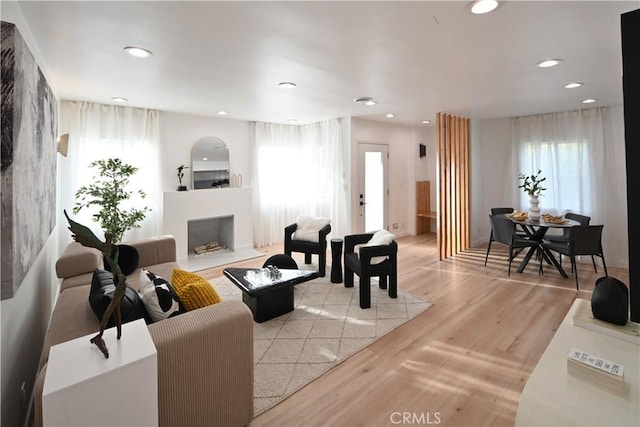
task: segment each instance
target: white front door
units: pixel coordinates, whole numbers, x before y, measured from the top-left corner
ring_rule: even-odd
[[[388,229],[387,207],[388,201],[388,153],[389,149],[387,144],[370,143],[358,142],[358,149],[359,188],[356,194],[358,209],[358,227],[360,232],[374,232],[383,228]]]

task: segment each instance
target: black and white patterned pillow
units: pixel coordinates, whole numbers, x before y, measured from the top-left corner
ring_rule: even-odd
[[[162,277],[156,275],[148,270],[142,269],[140,274],[139,283],[139,295],[149,315],[154,322],[166,319],[185,312],[185,311],[178,297],[170,283]]]

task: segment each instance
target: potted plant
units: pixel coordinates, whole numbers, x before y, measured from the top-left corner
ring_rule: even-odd
[[[542,173],[540,169],[535,174],[527,175],[522,173],[518,176],[521,183],[518,187],[523,189],[530,198],[530,207],[528,216],[530,220],[536,221],[540,219],[540,215],[539,202],[538,198],[546,188],[542,187],[542,183],[547,179],[541,176]]]
[[[125,275],[119,264],[119,255],[121,251],[117,243],[121,241],[124,233],[131,228],[139,228],[142,221],[150,209],[146,206],[140,209],[132,208],[127,210],[122,208],[120,204],[136,195],[143,199],[147,196],[141,189],[135,192],[126,190],[130,177],[137,172],[138,168],[125,163],[116,158],[91,162],[90,167],[98,169],[98,173],[94,176],[91,184],[80,187],[75,195],[78,200],[72,211],[76,214],[84,208],[99,207],[98,213],[93,214],[94,221],[100,223],[104,232],[105,240],[101,240],[88,228],[74,221],[64,212],[74,239],[83,246],[95,248],[102,252],[105,263],[105,268],[112,272],[116,289],[112,299],[102,317],[100,332],[90,340],[108,359],[109,353],[102,337],[106,326],[112,315],[115,319],[117,330],[117,339],[121,338],[121,302],[126,289],[126,282]]]
[[[121,203],[136,195],[143,199],[147,196],[141,189],[135,192],[124,189],[129,183],[130,177],[138,171],[137,167],[124,163],[117,157],[104,160],[97,160],[91,163],[90,167],[98,169],[98,173],[93,176],[93,182],[78,189],[75,195],[78,200],[73,210],[74,215],[80,212],[83,208],[98,207],[99,211],[92,215],[94,221],[100,224],[106,236],[110,234],[112,243],[119,243],[122,239],[124,233],[133,228],[139,228],[147,213],[151,210],[145,206],[140,209],[134,208],[126,210],[121,207]]]

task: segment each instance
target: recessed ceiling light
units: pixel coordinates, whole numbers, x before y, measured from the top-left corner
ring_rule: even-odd
[[[134,47],[130,46],[124,48],[124,51],[130,55],[139,58],[146,58],[152,56],[152,52],[146,49],[138,47]]]
[[[207,161],[209,159],[207,157],[203,157],[202,159],[203,161]]]
[[[353,101],[360,104],[368,105],[366,106],[372,106],[377,104],[377,101],[376,101],[369,97],[361,97],[353,99],[355,100]]]
[[[564,88],[571,89],[580,87],[584,84],[580,82],[572,82],[565,85]]]
[[[223,110],[219,111],[217,111],[219,112],[216,114],[221,115],[223,116],[228,115],[228,112]]]
[[[288,119],[288,121],[287,119],[288,123],[297,123],[297,120],[295,119]]]
[[[123,97],[111,97],[112,101],[122,103],[128,102],[128,99]]]
[[[492,11],[497,8],[498,4],[498,0],[474,0],[470,5],[470,9],[473,14],[484,14]]]
[[[597,99],[591,98],[587,99],[582,100],[583,105],[584,104],[594,103],[598,100]]]
[[[537,64],[538,67],[543,68],[547,68],[555,66],[561,63],[563,61],[560,59],[551,59],[549,60],[545,60],[538,63]]]
[[[429,120],[422,120],[422,123],[425,124],[429,124],[432,122]]]
[[[278,87],[287,89],[294,88],[297,86],[295,83],[291,82],[282,82],[277,85],[280,86]]]
[[[395,114],[391,113],[387,113],[386,116],[388,118],[394,118],[395,116]]]

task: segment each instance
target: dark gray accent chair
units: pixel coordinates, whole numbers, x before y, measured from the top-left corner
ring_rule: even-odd
[[[393,240],[389,245],[369,246],[360,246],[356,254],[354,246],[366,244],[374,234],[372,233],[346,235],[344,239],[345,247],[344,259],[345,275],[344,287],[353,287],[354,283],[354,274],[358,275],[360,280],[359,287],[360,308],[365,309],[371,307],[371,277],[379,277],[379,285],[380,289],[388,289],[389,298],[397,298],[397,243]],[[377,264],[371,264],[371,257],[387,256],[387,259]]]
[[[286,255],[291,256],[292,252],[300,252],[305,254],[305,264],[311,264],[311,260],[313,253],[318,255],[318,274],[321,278],[325,276],[326,268],[327,242],[327,236],[331,231],[331,227],[329,224],[320,229],[318,233],[318,242],[314,242],[302,240],[296,240],[292,238],[297,228],[297,223],[293,223],[293,224],[286,226],[284,230],[285,237],[284,246],[284,251]]]

